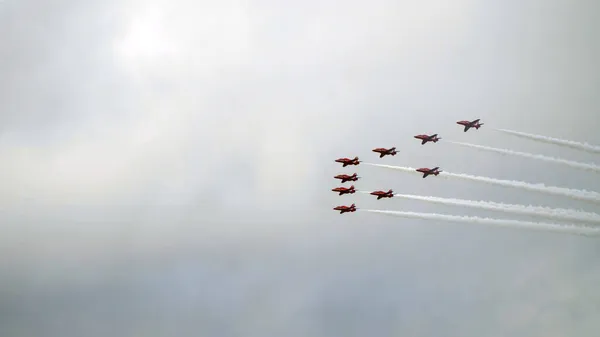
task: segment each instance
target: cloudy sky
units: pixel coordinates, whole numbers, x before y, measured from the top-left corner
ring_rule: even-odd
[[[0,335],[5,336],[337,336],[545,336],[595,336],[600,328],[598,240],[557,234],[411,220],[358,212],[341,216],[330,208],[354,202],[363,208],[502,217],[507,215],[401,200],[375,200],[359,194],[340,197],[332,193],[334,174],[355,172],[332,162],[339,156],[359,156],[366,161],[415,167],[438,166],[447,171],[600,191],[600,181],[596,175],[551,164],[481,152],[441,142],[421,146],[412,135],[437,132],[444,138],[600,164],[598,157],[496,133],[490,128],[499,127],[599,144],[598,117],[600,74],[596,68],[600,54],[596,18],[600,6],[594,1],[539,0],[477,1],[333,1],[143,0],[76,1],[0,0],[0,229]],[[461,181],[431,178],[359,165],[357,189],[389,189],[403,193],[598,210],[598,206],[552,196]],[[464,133],[454,121],[479,118],[486,124],[480,130]],[[397,146],[399,155],[379,160],[370,148]]]

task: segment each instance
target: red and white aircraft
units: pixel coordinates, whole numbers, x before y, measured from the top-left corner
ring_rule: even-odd
[[[334,176],[335,179],[340,179],[342,184],[348,181],[357,181],[360,177],[357,176],[357,172],[352,175],[342,174]]]
[[[425,178],[430,175],[434,175],[436,176],[443,171],[439,171],[439,167],[436,167],[431,169],[427,168],[422,168],[416,169],[416,171],[424,174],[423,177],[424,178]]]
[[[438,137],[438,134],[434,134],[430,136],[425,134],[420,134],[422,135],[418,135],[414,136],[414,138],[422,140],[421,144],[423,145],[430,141],[436,143],[442,138]]]
[[[391,198],[395,195],[393,195],[393,190],[391,189],[386,192],[384,191],[376,191],[369,193],[372,195],[377,196],[377,200],[379,200],[382,198]]]
[[[333,208],[333,210],[337,210],[341,212],[339,213],[342,214],[348,212],[354,212],[356,211],[356,207],[354,203],[350,206],[344,206],[344,205]]]
[[[385,156],[386,155],[390,155],[394,156],[398,153],[397,152],[395,147],[393,147],[389,149],[381,148],[376,148],[372,150],[372,151],[380,154],[379,158],[381,158]]]
[[[480,119],[477,119],[473,121],[468,121],[464,120],[462,121],[458,121],[457,124],[465,126],[464,127],[464,132],[467,132],[470,128],[474,127],[474,128],[478,129],[483,125],[485,125],[483,123],[479,123]]]
[[[354,185],[353,184],[350,188],[342,187],[338,187],[331,190],[337,193],[338,191],[340,196],[344,194],[354,194],[356,191],[354,187]]]
[[[358,157],[356,157],[352,159],[346,158],[340,158],[335,160],[335,162],[342,163],[343,165],[343,167],[345,167],[349,165],[359,165],[360,162]]]

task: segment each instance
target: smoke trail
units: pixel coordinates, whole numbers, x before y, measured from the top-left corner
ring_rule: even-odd
[[[526,205],[498,203],[494,202],[459,199],[412,195],[398,194],[394,194],[395,197],[412,200],[417,200],[453,206],[461,206],[479,209],[503,212],[505,213],[526,215],[555,220],[562,220],[600,224],[600,214],[575,210],[574,209],[554,208]]]
[[[504,180],[497,179],[486,177],[463,174],[459,174],[447,172],[441,172],[439,176],[487,183],[493,185],[518,188],[525,190],[553,195],[568,197],[577,200],[587,201],[595,203],[600,203],[600,194],[596,192],[551,186],[546,186],[543,184],[533,184],[520,181]],[[416,169],[408,167],[402,167],[380,164],[365,163],[365,164],[375,166],[420,174]],[[435,176],[431,176],[431,178],[436,178]]]
[[[504,129],[498,129],[492,128],[493,130],[513,135],[519,137],[538,141],[546,143],[551,144],[567,147],[584,151],[592,153],[600,153],[600,146],[591,145],[591,144],[573,141],[532,134],[516,131]]]
[[[378,167],[389,168],[391,169],[404,171],[409,173],[418,174],[423,174],[418,172],[417,172],[415,168],[407,167],[395,166],[383,164],[367,163],[361,163],[364,165],[369,165]]]
[[[459,223],[468,223],[492,226],[506,227],[510,228],[535,230],[587,236],[596,236],[600,235],[600,229],[582,226],[566,225],[561,225],[513,220],[497,219],[477,217],[461,216],[449,215],[445,214],[429,213],[404,212],[398,211],[371,210],[367,209],[362,211],[416,219],[444,221]]]
[[[519,156],[554,163],[566,165],[575,168],[593,172],[600,173],[600,166],[592,164],[583,163],[557,158],[536,154],[514,151],[510,150],[466,143],[451,141],[446,141],[446,143],[449,143],[481,150],[499,153],[502,154]]]

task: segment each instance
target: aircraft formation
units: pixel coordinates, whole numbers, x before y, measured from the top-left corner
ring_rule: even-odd
[[[489,218],[432,213],[421,213],[401,211],[362,209],[361,212],[384,214],[415,219],[486,225],[546,231],[588,236],[600,236],[600,214],[573,208],[555,208],[525,204],[512,204],[487,201],[404,194],[394,194],[394,190],[362,191],[356,189],[354,184],[361,178],[357,173],[348,174],[341,173],[333,176],[343,184],[348,183],[349,187],[340,186],[331,190],[340,196],[354,194],[358,192],[370,195],[378,200],[391,198],[423,201],[450,206],[456,206],[550,219],[549,223],[497,218]],[[366,165],[392,169],[412,173],[422,174],[422,178],[434,177],[441,174],[446,178],[453,178],[551,195],[565,197],[575,200],[600,205],[600,192],[571,188],[561,187],[523,181],[502,179],[490,177],[441,171],[440,167],[429,167],[416,168],[363,162],[357,155],[356,157],[334,159],[344,167]],[[538,154],[454,141],[446,139],[444,145],[451,144],[484,151],[532,159],[565,166],[594,173],[600,175],[600,165],[580,162]],[[587,143],[512,130],[489,127],[491,130],[529,140],[582,151],[593,154],[600,154],[600,146]],[[456,122],[464,132],[478,130],[484,125],[479,118],[471,121],[461,120]],[[413,136],[421,145],[438,143],[442,138],[436,134],[420,134]],[[387,148],[379,147],[371,150],[382,160],[387,156],[394,156],[400,152],[395,147]],[[342,205],[332,208],[341,214],[359,211],[355,203],[348,205]],[[556,223],[565,220],[566,224]]]
[[[423,134],[415,135],[414,138],[421,140],[421,145],[425,145],[429,142],[436,143],[442,139],[437,133],[431,135]],[[463,126],[465,132],[472,128],[478,129],[483,125],[478,118],[472,121],[462,120],[455,123]],[[398,152],[394,146],[388,149],[384,148],[374,148],[372,152],[378,153],[380,158],[387,156],[395,156]],[[334,161],[342,164],[342,167],[353,166],[359,166],[360,160],[357,156],[353,158],[339,158]],[[431,175],[438,176],[442,171],[437,167],[432,168],[419,168],[415,170],[423,174],[422,179]],[[341,180],[342,184],[350,181],[355,182],[360,178],[356,172],[351,175],[345,174],[338,174],[333,178]],[[370,193],[379,200],[383,198],[394,198],[393,189],[386,191],[374,191]],[[343,187],[337,187],[332,189],[332,191],[338,193],[339,197],[345,194],[354,194],[356,190],[353,184],[349,188]],[[341,214],[357,211],[355,202],[348,206],[342,205],[334,207],[333,210],[340,211]]]

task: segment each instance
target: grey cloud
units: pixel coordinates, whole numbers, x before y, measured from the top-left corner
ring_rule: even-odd
[[[542,163],[438,144],[421,146],[411,136],[435,131],[445,138],[593,162],[596,157],[496,134],[490,128],[499,127],[600,143],[595,127],[598,73],[592,70],[599,45],[593,40],[595,4],[532,1],[480,4],[469,1],[427,4],[380,1],[373,4],[312,1],[299,3],[179,1],[74,3],[5,2],[0,6],[2,45],[1,121],[0,214],[2,260],[0,266],[0,333],[4,336],[136,335],[167,336],[192,333],[210,336],[450,335],[465,336],[591,336],[598,330],[595,288],[598,282],[596,241],[584,238],[379,217],[359,213],[341,216],[330,210],[337,204],[356,202],[359,207],[468,214],[462,209],[398,200],[376,201],[361,195],[337,197],[328,190],[337,185],[330,177],[344,170],[331,161],[337,157],[358,155],[365,161],[377,161],[369,149],[380,146],[398,146],[400,154],[384,162],[406,166],[441,166],[443,170],[600,191],[597,177]],[[362,166],[354,168],[364,179],[356,183],[357,189],[392,188],[397,192],[598,210],[594,205],[516,190],[417,176]],[[486,124],[480,131],[464,133],[454,122],[466,118],[481,118]],[[475,215],[500,217],[504,215],[478,211]]]

